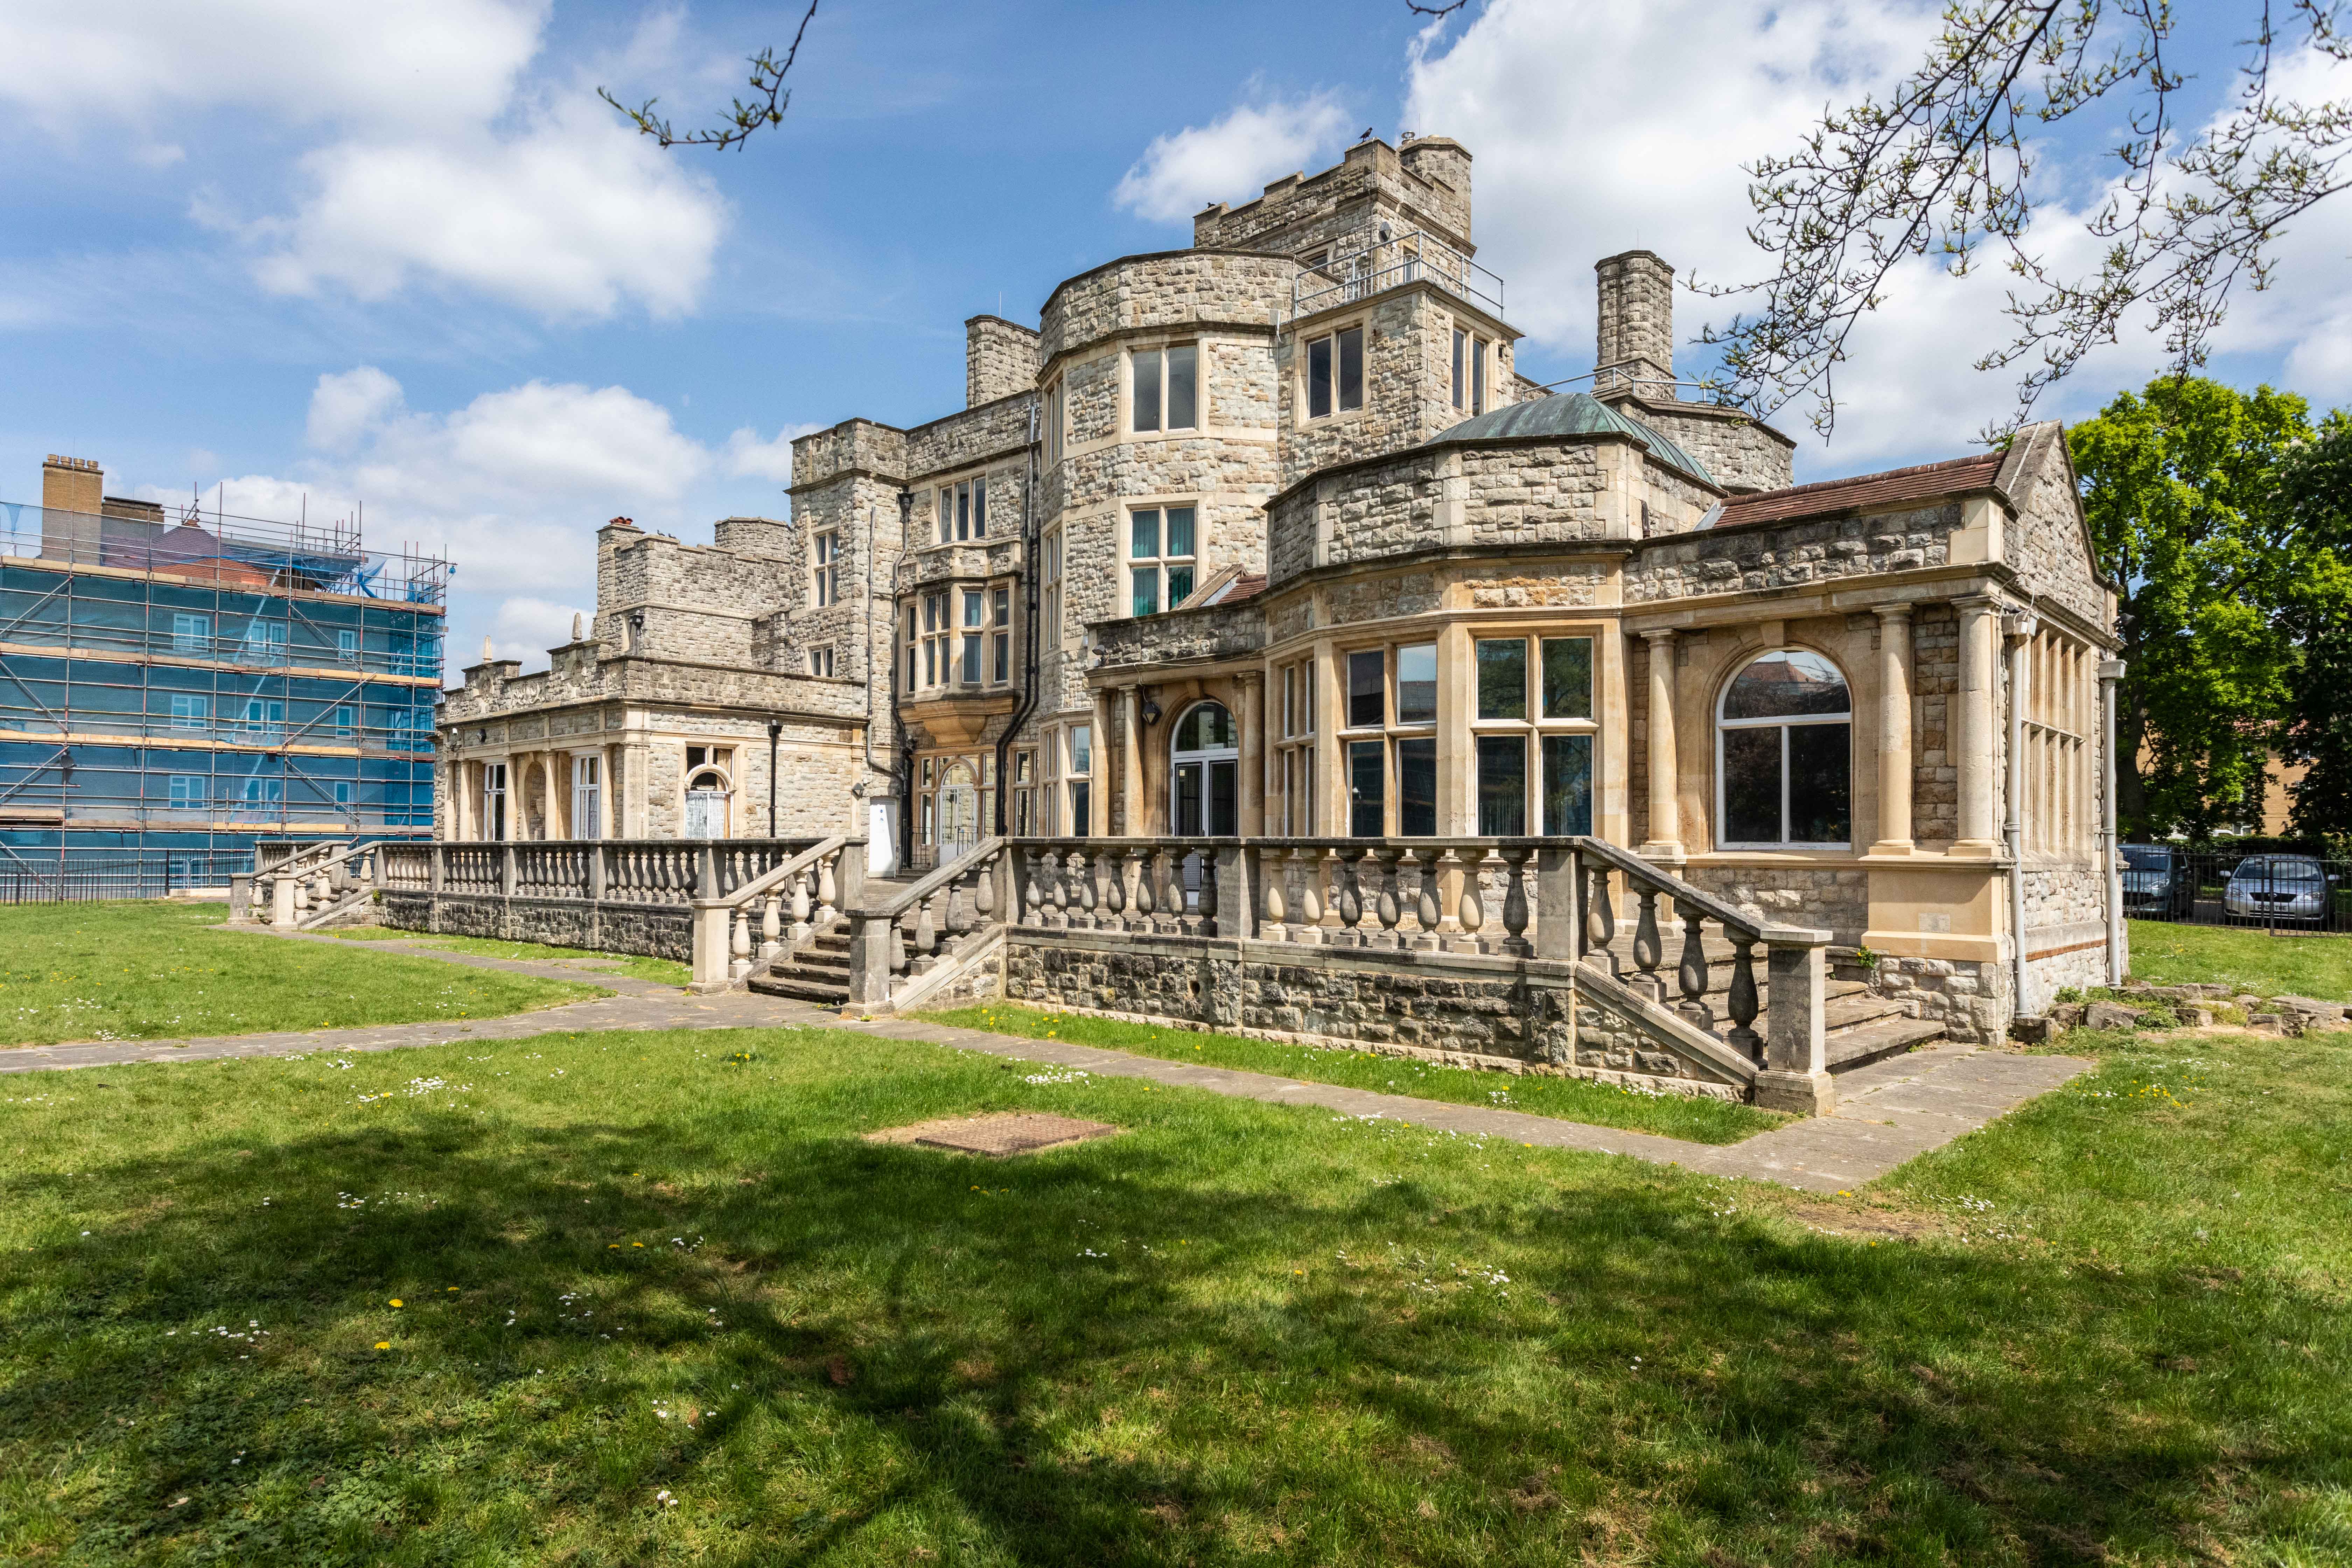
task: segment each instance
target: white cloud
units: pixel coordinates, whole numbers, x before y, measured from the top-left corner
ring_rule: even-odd
[[[420,126],[494,116],[509,100],[515,77],[537,52],[550,9],[547,0],[404,0],[398,5],[322,5],[305,0],[79,0],[73,5],[27,4],[0,7],[0,96],[53,132],[152,122],[185,109],[228,106],[261,110],[282,119]]]
[[[400,384],[375,366],[362,366],[346,373],[321,374],[314,390],[307,421],[307,439],[311,447],[339,453],[351,451],[364,436],[381,426],[404,403]]]
[[[751,426],[738,428],[729,438],[726,454],[727,472],[738,478],[761,478],[790,485],[793,469],[792,440],[824,427],[814,423],[785,426],[772,439],[762,439]]]
[[[544,0],[411,0],[394,6],[320,6],[309,0],[93,0],[75,6],[0,5],[0,100],[53,136],[89,140],[120,137],[124,158],[159,171],[183,161],[184,146],[216,142],[219,110],[302,127],[309,139],[288,169],[262,158],[236,169],[226,192],[197,184],[188,207],[195,221],[244,241],[257,280],[273,294],[342,292],[373,302],[418,288],[438,295],[479,294],[551,319],[604,318],[631,305],[665,319],[693,310],[706,287],[729,214],[708,174],[658,151],[593,96],[593,74],[578,60],[552,61],[542,52],[552,7]],[[629,79],[642,69],[673,69],[676,16],[654,12],[620,58],[597,62]]]
[[[267,246],[256,275],[273,292],[310,295],[331,284],[370,301],[388,298],[418,281],[472,289],[550,317],[604,317],[631,300],[663,319],[691,310],[708,281],[725,221],[725,206],[706,175],[688,172],[594,101],[572,99],[510,135],[475,126],[439,136],[338,143],[305,155],[300,165],[311,191],[292,215],[244,226],[246,236]]]
[[[1532,0],[1497,0],[1447,47],[1433,26],[1409,66],[1405,124],[1459,139],[1474,153],[1479,258],[1507,279],[1509,320],[1575,365],[1591,362],[1596,259],[1631,247],[1656,250],[1686,279],[1733,282],[1766,270],[1743,232],[1752,216],[1742,163],[1795,146],[1826,104],[1850,102],[1915,64],[1935,28],[1935,8],[1920,0],[1882,7],[1815,0],[1760,7],[1716,0],[1657,0],[1639,7],[1557,6]],[[2020,370],[1977,373],[1972,363],[2014,331],[2001,310],[2013,279],[1989,252],[1980,269],[1959,279],[1916,260],[1898,267],[1886,280],[1886,303],[1857,327],[1837,376],[1840,420],[1826,453],[1812,437],[1801,406],[1782,410],[1774,423],[1801,440],[1801,479],[1974,450],[1977,433],[2011,412]],[[2339,197],[2307,216],[2279,247],[2278,286],[2264,295],[2240,294],[2215,343],[2217,353],[2286,353],[2289,383],[2325,397],[2352,395],[2352,197]],[[2076,417],[2162,369],[2161,342],[2129,327],[2044,399],[2038,416]],[[2082,228],[2097,191],[2073,205],[2045,205],[2036,224],[2040,245],[2060,273],[2095,273],[2097,242]],[[1689,371],[1709,362],[1690,345],[1705,321],[1726,322],[1740,303],[1677,290],[1678,364]],[[2306,97],[2347,97],[2352,67],[2298,56],[2280,78]]]
[[[1213,123],[1156,137],[1113,192],[1116,205],[1155,222],[1187,222],[1200,210],[1220,200],[1236,204],[1253,198],[1271,179],[1322,163],[1348,133],[1349,114],[1330,92],[1318,92],[1291,102],[1275,100],[1238,105]]]

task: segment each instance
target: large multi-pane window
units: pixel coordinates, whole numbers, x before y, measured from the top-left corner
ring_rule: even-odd
[[[1364,393],[1364,329],[1358,325],[1311,340],[1307,346],[1307,416],[1310,419],[1362,408]]]
[[[173,694],[171,700],[171,709],[173,728],[199,730],[205,728],[210,715],[210,698],[205,694]]]
[[[1845,679],[1827,658],[1806,650],[1779,650],[1756,658],[1729,683],[1720,701],[1717,721],[1720,842],[1727,847],[1782,846],[1843,847],[1851,843],[1851,700]]]
[[[1195,509],[1190,506],[1138,509],[1129,513],[1129,558],[1131,614],[1138,616],[1150,616],[1176,605],[1192,594],[1195,578]]]
[[[1041,577],[1041,589],[1045,626],[1045,642],[1047,649],[1057,650],[1062,637],[1062,568],[1064,535],[1058,528],[1044,535],[1043,542],[1044,563]]]
[[[1187,344],[1159,350],[1138,350],[1132,354],[1131,398],[1132,429],[1139,433],[1197,428],[1198,346]]]
[[[984,592],[975,589],[961,590],[961,610],[957,679],[961,685],[976,687],[982,684],[984,600]]]
[[[574,753],[572,758],[572,837],[583,839],[601,838],[601,757],[592,753]]]
[[[1393,833],[1423,837],[1437,833],[1437,682],[1435,643],[1416,642],[1351,651],[1343,656],[1345,733],[1340,745],[1348,795],[1348,832],[1354,837],[1377,837]]]
[[[992,684],[1004,684],[1009,681],[1011,670],[1011,590],[1009,586],[1000,586],[992,589],[992,658],[990,678]]]
[[[939,542],[945,543],[985,538],[987,521],[987,483],[984,476],[938,488],[938,515]]]
[[[204,775],[170,775],[168,799],[171,806],[177,808],[201,807],[207,804],[206,780]]]
[[[1315,830],[1315,660],[1309,658],[1281,668],[1276,716],[1281,738],[1276,751],[1276,792],[1281,833],[1293,837],[1311,836]]]
[[[1492,345],[1488,341],[1459,327],[1454,329],[1451,387],[1453,407],[1475,416],[1486,411],[1487,367]]]
[[[1066,389],[1063,383],[1057,381],[1045,392],[1042,418],[1047,461],[1060,461],[1065,450]]]
[[[1473,724],[1476,832],[1482,836],[1581,835],[1591,832],[1591,784],[1596,727],[1593,721],[1592,639],[1589,637],[1477,637],[1473,644],[1476,705]]]
[[[1076,724],[1067,730],[1066,788],[1069,801],[1071,835],[1080,837],[1089,836],[1092,830],[1091,813],[1091,725]]]
[[[826,530],[812,535],[812,604],[819,607],[834,605],[838,601],[839,546],[837,531]]]
[[[211,652],[211,620],[207,615],[190,613],[174,613],[173,616],[173,651],[176,654],[196,657],[207,657]]]
[[[950,642],[952,636],[949,594],[945,590],[923,595],[919,607],[910,602],[907,611],[908,690],[912,691],[945,684],[951,679]]]

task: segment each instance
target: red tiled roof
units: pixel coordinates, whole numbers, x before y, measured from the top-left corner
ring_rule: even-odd
[[[1990,453],[1732,498],[1725,502],[1715,526],[1719,527],[1852,512],[1991,488],[2007,454]]]
[[[1255,596],[1265,589],[1268,580],[1267,575],[1244,574],[1239,576],[1228,586],[1217,594],[1210,602],[1218,605],[1230,605]]]

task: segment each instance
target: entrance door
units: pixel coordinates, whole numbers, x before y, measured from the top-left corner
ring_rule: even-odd
[[[689,782],[686,796],[684,836],[690,838],[722,838],[727,837],[727,806],[728,794],[724,778],[714,771],[706,771],[695,775]]]
[[[1202,702],[1189,710],[1179,721],[1171,737],[1170,832],[1178,837],[1229,837],[1238,833],[1238,747],[1234,725],[1227,710],[1214,702]],[[1202,857],[1197,853],[1185,856],[1182,877],[1187,908],[1196,908],[1202,880]]]
[[[1186,711],[1172,735],[1171,834],[1181,837],[1233,836],[1238,832],[1238,745],[1234,722],[1227,710],[1214,702],[1202,702]]]
[[[937,864],[946,865],[976,847],[980,837],[980,796],[971,764],[960,760],[949,764],[944,770],[938,797]]]
[[[508,765],[502,762],[484,765],[482,837],[488,841],[502,841],[506,837],[506,820]]]

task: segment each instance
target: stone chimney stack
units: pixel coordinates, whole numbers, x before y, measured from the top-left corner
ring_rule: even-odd
[[[1397,156],[1407,171],[1444,194],[1434,204],[1433,216],[1452,228],[1461,240],[1469,241],[1472,236],[1472,155],[1457,142],[1443,136],[1423,136],[1404,142]]]
[[[1598,306],[1595,392],[1628,391],[1664,401],[1673,401],[1673,268],[1653,252],[1634,249],[1597,262]]]
[[[967,320],[967,407],[973,407],[1018,393],[1034,389],[1040,366],[1040,333],[996,316],[983,314]]]
[[[100,517],[104,509],[102,468],[97,461],[51,454],[44,462],[42,493],[42,555],[47,559],[97,564],[100,557]]]

